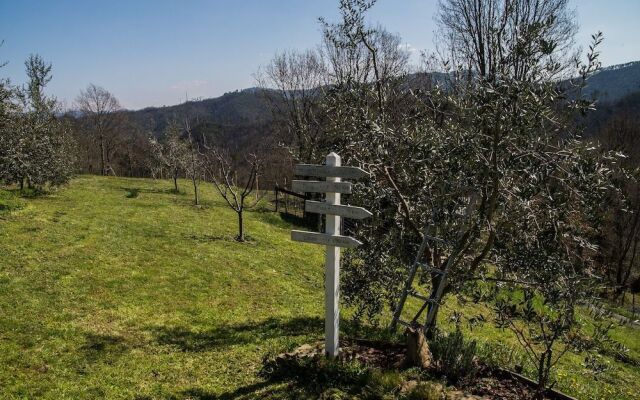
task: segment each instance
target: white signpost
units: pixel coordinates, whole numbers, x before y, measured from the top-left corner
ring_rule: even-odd
[[[307,212],[326,214],[325,233],[309,232],[293,230],[291,236],[293,241],[298,241],[326,245],[325,292],[325,351],[329,357],[336,357],[339,352],[339,287],[340,247],[353,248],[361,244],[358,240],[347,236],[340,236],[340,217],[358,219],[369,218],[372,214],[364,208],[340,205],[341,193],[351,194],[351,183],[341,181],[341,179],[356,179],[369,176],[364,170],[356,167],[342,167],[340,156],[332,152],[326,158],[326,165],[320,165],[300,164],[295,166],[294,173],[300,176],[325,177],[327,181],[307,181],[293,180],[292,189],[296,191],[326,193],[325,202],[311,201],[307,200],[304,207]]]

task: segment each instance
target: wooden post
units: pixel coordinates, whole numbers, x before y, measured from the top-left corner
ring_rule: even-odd
[[[339,299],[340,247],[353,248],[363,244],[356,239],[346,236],[342,236],[340,230],[342,217],[354,219],[363,219],[373,216],[370,212],[360,207],[344,206],[340,204],[341,193],[351,193],[351,184],[340,181],[343,179],[358,179],[368,176],[367,172],[357,167],[341,167],[341,157],[332,152],[326,156],[326,165],[297,164],[294,169],[294,175],[299,176],[311,176],[320,178],[325,177],[327,181],[292,181],[292,190],[297,190],[302,192],[325,193],[325,202],[306,200],[304,210],[311,213],[324,214],[326,218],[324,233],[292,230],[291,239],[295,241],[326,245],[325,283],[325,353],[330,358],[334,358],[339,355]]]
[[[339,281],[340,259],[340,247],[326,245],[325,291],[325,350],[327,355],[331,358],[335,358],[339,352]],[[329,235],[340,235],[340,216],[327,214],[326,217],[326,228],[325,233]],[[326,203],[332,205],[340,205],[340,193],[330,192],[326,192]],[[341,166],[341,157],[332,152],[326,158],[326,166]],[[340,177],[326,177],[327,182],[340,182]]]

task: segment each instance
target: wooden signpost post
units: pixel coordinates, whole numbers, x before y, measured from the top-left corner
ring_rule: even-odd
[[[339,287],[340,247],[353,248],[361,244],[358,240],[347,236],[340,236],[340,217],[358,219],[369,218],[372,214],[364,208],[340,205],[341,193],[351,194],[351,183],[341,181],[341,179],[356,179],[368,176],[366,172],[360,168],[341,166],[340,156],[332,152],[326,158],[326,165],[318,165],[300,164],[295,166],[294,173],[299,176],[325,177],[327,181],[308,181],[296,180],[292,181],[292,190],[302,192],[311,192],[326,193],[325,202],[305,200],[305,211],[326,215],[325,233],[309,232],[292,230],[291,240],[326,245],[325,292],[325,351],[329,357],[336,357],[339,352]]]

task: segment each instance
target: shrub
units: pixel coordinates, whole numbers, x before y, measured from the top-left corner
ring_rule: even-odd
[[[475,341],[465,341],[461,331],[458,327],[456,331],[445,335],[441,333],[436,333],[434,339],[429,343],[437,373],[444,375],[450,381],[454,383],[458,382],[464,379],[473,377],[477,371],[477,366],[474,360],[476,356],[477,346]]]

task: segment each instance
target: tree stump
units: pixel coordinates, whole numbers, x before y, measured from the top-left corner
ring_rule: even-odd
[[[428,368],[432,362],[432,356],[427,343],[422,327],[418,325],[415,325],[407,328],[405,332],[407,344],[406,349],[406,361],[408,365],[421,367],[422,368]]]

